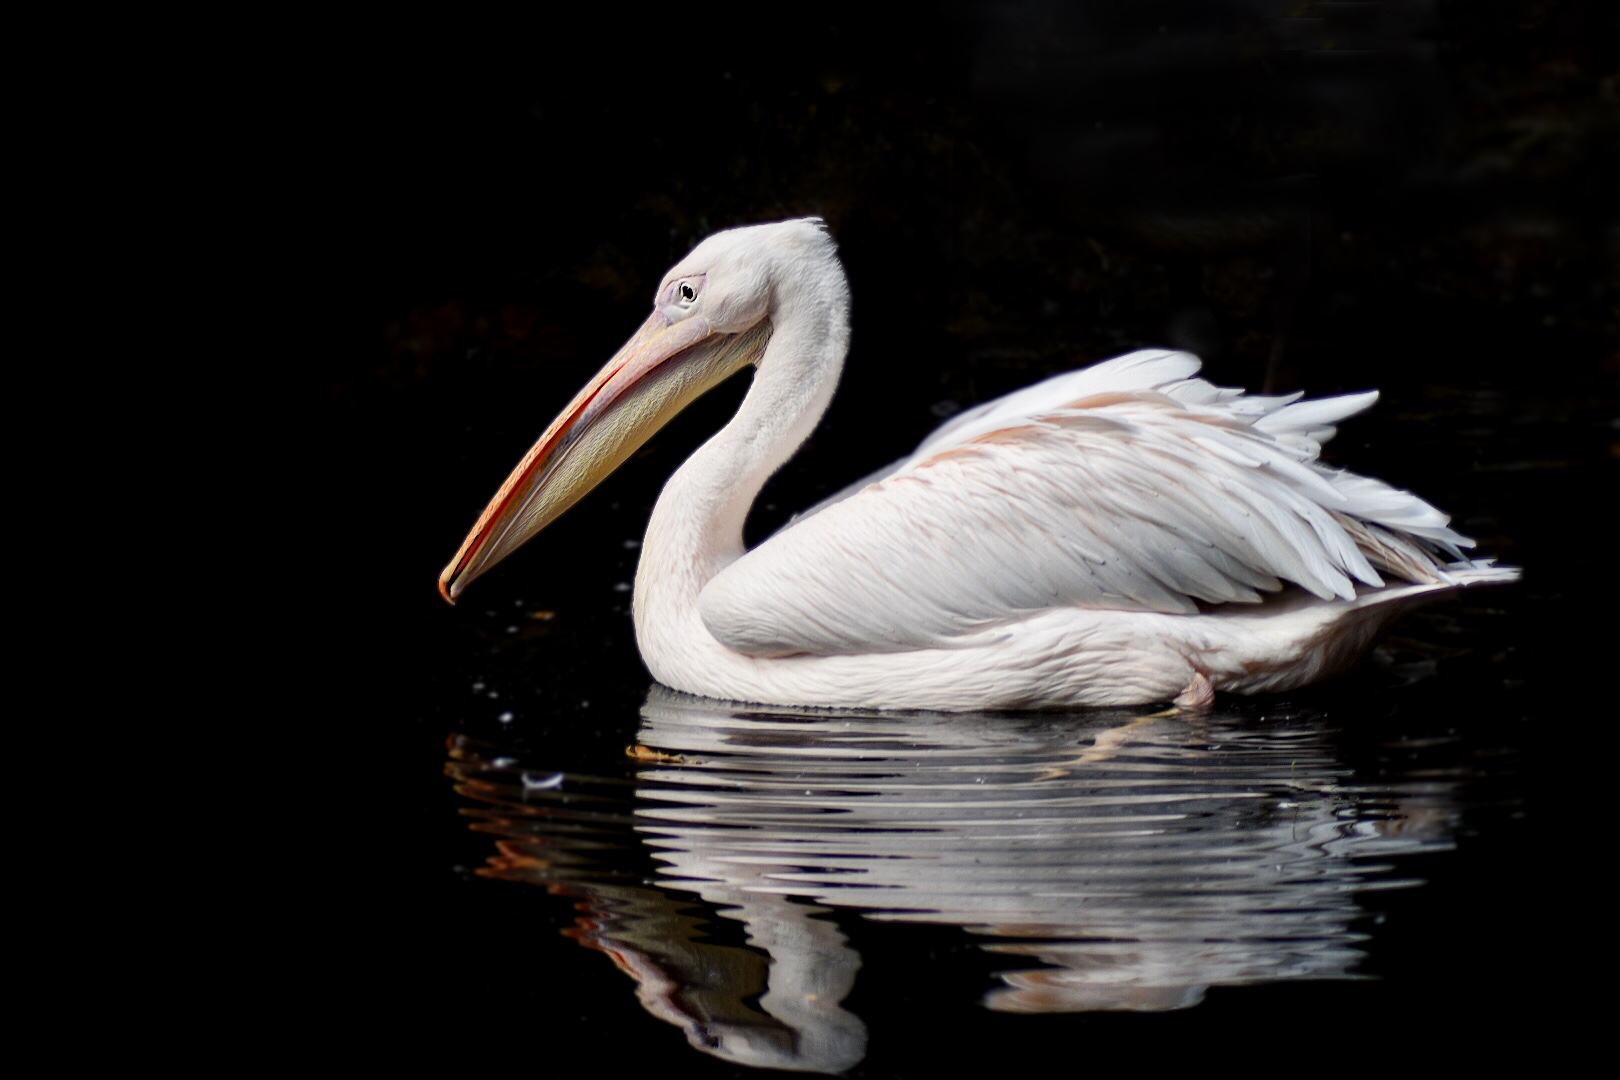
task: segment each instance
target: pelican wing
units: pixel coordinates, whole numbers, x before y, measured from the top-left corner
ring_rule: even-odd
[[[704,624],[726,646],[751,655],[867,653],[944,646],[1007,621],[1064,606],[1192,614],[1200,604],[1255,603],[1290,581],[1321,598],[1353,598],[1356,584],[1382,586],[1377,566],[1411,580],[1445,580],[1438,551],[1455,557],[1471,542],[1446,527],[1446,516],[1416,496],[1316,461],[1337,422],[1372,405],[1376,392],[1320,400],[1251,396],[1197,379],[1198,359],[1184,353],[1142,351],[1038,384],[955,417],[888,473],[817,508],[720,573],[704,588],[700,601]]]

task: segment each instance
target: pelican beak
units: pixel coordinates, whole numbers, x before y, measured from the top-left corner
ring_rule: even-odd
[[[767,320],[739,334],[716,333],[700,314],[673,322],[657,310],[551,424],[502,485],[439,578],[439,591],[453,604],[467,585],[567,510],[636,451],[655,433],[694,399],[758,357],[770,332]]]

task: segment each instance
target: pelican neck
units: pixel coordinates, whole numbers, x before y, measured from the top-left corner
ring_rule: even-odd
[[[638,614],[664,584],[675,584],[684,602],[696,605],[696,591],[743,554],[743,523],[766,480],[798,450],[828,408],[841,373],[849,337],[847,289],[835,261],[829,262],[837,280],[810,298],[778,300],[771,307],[772,331],[747,394],[734,417],[701,447],[670,477],[654,508],[643,547],[636,588]]]

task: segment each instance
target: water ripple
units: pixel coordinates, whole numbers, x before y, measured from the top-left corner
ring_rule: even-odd
[[[1052,716],[859,715],[727,707],[654,688],[644,707],[637,742],[652,750],[630,780],[562,773],[453,739],[450,773],[476,805],[474,827],[499,838],[488,875],[537,883],[584,902],[575,939],[607,954],[635,980],[648,1011],[685,1029],[693,1045],[730,1061],[836,1072],[861,1060],[866,1039],[863,1022],[842,1008],[861,963],[829,913],[858,912],[868,920],[962,927],[1010,965],[984,997],[987,1007],[1008,1012],[1155,1011],[1195,1006],[1209,988],[1288,979],[1350,979],[1361,956],[1357,893],[1412,883],[1390,873],[1388,857],[1449,848],[1457,817],[1452,796],[1458,770],[1437,769],[1379,784],[1362,783],[1336,753],[1333,730],[1319,718],[1105,713]],[[723,943],[722,925],[740,926],[747,946]]]

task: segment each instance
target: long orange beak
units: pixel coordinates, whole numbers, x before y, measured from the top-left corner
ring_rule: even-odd
[[[439,579],[439,591],[453,604],[467,585],[557,518],[621,464],[693,399],[758,357],[769,334],[767,322],[741,334],[718,334],[700,314],[675,322],[656,311],[550,425],[498,490]]]

